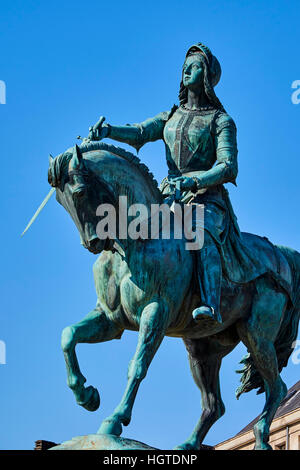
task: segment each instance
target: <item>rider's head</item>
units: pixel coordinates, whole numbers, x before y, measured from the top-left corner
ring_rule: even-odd
[[[216,95],[214,91],[214,86],[216,86],[220,79],[221,73],[221,68],[219,62],[207,47],[200,43],[199,43],[192,46],[188,49],[183,67],[182,78],[180,85],[179,98],[181,106],[187,102],[188,90],[199,91],[199,93],[203,91],[205,93],[208,103],[217,109],[223,110],[223,107]]]

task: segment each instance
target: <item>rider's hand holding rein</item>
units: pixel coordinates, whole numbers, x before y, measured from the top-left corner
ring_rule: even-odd
[[[181,190],[185,190],[186,191],[190,190],[191,191],[195,191],[197,188],[197,184],[195,179],[190,177],[180,176],[182,177],[177,177],[172,179],[172,181],[176,183],[178,181],[180,181],[180,186]]]
[[[198,180],[194,177],[180,176],[181,177],[172,178],[171,183],[171,185],[175,185],[180,187],[180,202],[184,203],[189,203],[191,199],[193,199],[194,196],[197,190],[197,184]]]

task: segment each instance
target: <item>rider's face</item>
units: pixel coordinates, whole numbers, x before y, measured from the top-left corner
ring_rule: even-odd
[[[203,83],[204,69],[203,63],[201,59],[198,54],[196,55],[192,55],[187,58],[184,64],[183,69],[183,73],[182,78],[184,86],[190,89],[200,89]]]

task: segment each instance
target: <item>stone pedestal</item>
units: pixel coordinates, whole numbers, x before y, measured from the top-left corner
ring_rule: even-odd
[[[153,450],[159,450],[145,444],[141,442],[130,439],[109,435],[93,434],[88,435],[75,437],[68,441],[66,441],[49,449],[50,450],[109,450],[113,451],[118,450],[142,450],[146,451]]]

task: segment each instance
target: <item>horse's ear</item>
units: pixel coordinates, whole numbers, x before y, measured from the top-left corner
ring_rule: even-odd
[[[78,162],[81,162],[82,158],[82,154],[80,149],[76,143],[75,148],[75,150],[77,158],[78,158]]]
[[[51,165],[54,159],[50,153],[49,156],[49,165]]]

